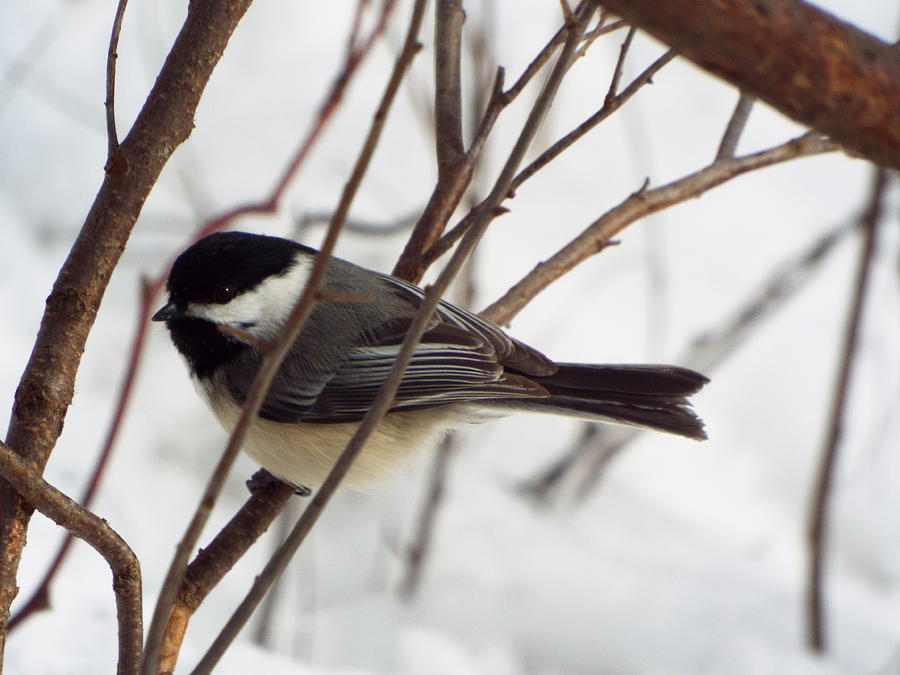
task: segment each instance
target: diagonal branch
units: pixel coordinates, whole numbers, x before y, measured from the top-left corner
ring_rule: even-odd
[[[900,168],[900,125],[898,121],[900,94],[900,53],[898,49],[801,0],[668,0],[602,0],[605,7],[659,39],[696,64],[734,84],[739,89],[770,104],[784,114],[827,135],[845,147],[887,167]]]
[[[429,200],[392,272],[396,276],[415,282],[420,280],[428,266],[439,256],[428,256],[427,263],[425,253],[433,248],[443,230],[462,199],[471,182],[475,166],[485,141],[501,111],[513,101],[549,60],[555,50],[571,34],[572,26],[566,25],[558,31],[532,61],[514,85],[507,91],[502,91],[503,70],[499,69],[495,83],[494,92],[480,124],[479,129],[468,150],[453,165],[445,164]],[[589,0],[583,0],[577,12],[594,5]]]
[[[507,323],[538,293],[575,266],[605,247],[616,234],[635,221],[679,202],[685,201],[744,173],[799,157],[835,150],[834,144],[813,134],[806,134],[791,141],[764,151],[734,159],[721,160],[700,171],[657,188],[649,189],[643,188],[629,197],[595,221],[577,237],[546,261],[539,264],[503,296],[483,311],[482,315],[497,323]]]

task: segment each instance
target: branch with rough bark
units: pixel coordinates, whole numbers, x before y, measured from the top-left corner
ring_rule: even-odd
[[[670,0],[603,0],[604,6],[665,43],[685,57],[800,122],[830,136],[848,150],[887,167],[900,168],[900,50],[800,0]]]

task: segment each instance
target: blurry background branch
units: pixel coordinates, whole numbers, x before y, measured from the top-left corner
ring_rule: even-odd
[[[807,602],[807,635],[810,648],[817,652],[824,652],[826,647],[823,581],[828,514],[839,451],[844,434],[846,411],[849,402],[851,381],[858,352],[863,314],[875,260],[879,227],[886,216],[886,197],[891,175],[887,169],[874,169],[869,202],[859,220],[863,233],[863,244],[860,250],[849,313],[847,318],[841,354],[822,454],[814,484],[811,507],[807,527],[808,553]]]

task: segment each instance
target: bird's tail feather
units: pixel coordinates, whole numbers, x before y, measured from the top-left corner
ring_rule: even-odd
[[[709,381],[706,377],[690,369],[661,365],[590,365],[561,363],[556,373],[551,376],[530,378],[546,389],[549,397],[514,399],[498,402],[501,406],[572,416],[579,418],[655,429],[699,440],[706,438],[703,422],[691,409],[687,396],[696,393]]]

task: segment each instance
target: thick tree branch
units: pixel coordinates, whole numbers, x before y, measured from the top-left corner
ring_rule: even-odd
[[[34,507],[50,519],[85,541],[105,559],[112,571],[119,630],[119,648],[117,672],[121,675],[131,675],[137,672],[140,659],[142,639],[141,578],[138,559],[128,545],[104,520],[78,504],[42,479],[33,468],[7,445],[0,442],[0,474]]]
[[[666,0],[603,0],[604,6],[643,29],[694,62],[796,120],[832,137],[846,148],[886,167],[900,169],[900,50],[800,0]]]
[[[187,18],[145,104],[131,130],[110,160],[104,182],[51,292],[32,353],[18,387],[6,443],[41,472],[62,429],[63,422],[74,391],[74,383],[84,346],[109,280],[145,200],[171,154],[189,135],[193,127],[193,116],[208,79],[221,56],[231,34],[249,4],[249,0],[194,0],[189,6]],[[0,660],[11,603],[16,593],[16,573],[32,508],[4,483],[0,483],[0,539],[6,544],[0,560]]]

